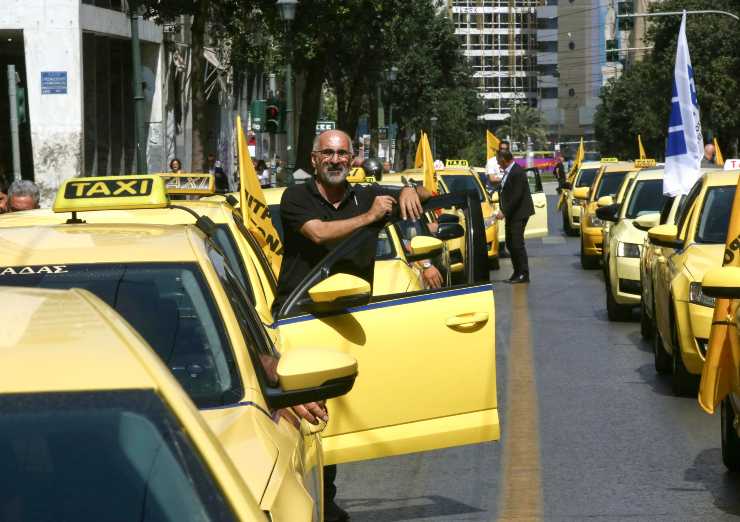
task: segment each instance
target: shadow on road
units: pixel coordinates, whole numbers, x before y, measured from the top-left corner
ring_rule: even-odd
[[[633,343],[638,350],[648,353],[652,354],[653,352],[652,344],[648,341],[644,340],[639,332],[633,332],[627,335],[628,339]]]
[[[714,505],[719,509],[729,514],[740,515],[740,476],[727,472],[722,462],[721,451],[718,447],[702,450],[695,458],[692,466],[685,471],[684,477],[687,481],[700,483],[714,498]],[[719,443],[719,432],[716,437]]]
[[[452,516],[485,512],[482,510],[449,498],[435,495],[417,497],[385,499],[381,498],[353,499],[342,499],[341,504],[351,515],[351,521],[356,522],[378,521],[393,522],[432,517],[437,517],[441,520],[446,516]]]
[[[640,366],[635,371],[645,383],[649,385],[654,393],[665,396],[674,397],[671,386],[670,376],[662,376],[657,374],[653,363]]]

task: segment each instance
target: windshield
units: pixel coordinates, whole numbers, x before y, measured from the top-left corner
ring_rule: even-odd
[[[223,496],[179,422],[172,416],[154,391],[118,391],[20,394],[0,395],[0,512],[12,515],[2,520],[105,522],[140,521],[146,522],[215,521],[235,520]]]
[[[695,239],[697,243],[720,244],[725,244],[727,237],[727,233],[734,195],[736,190],[736,186],[732,186],[710,187],[707,191],[704,201]]]
[[[659,212],[663,209],[665,199],[662,188],[663,184],[663,179],[638,181],[635,186],[630,199],[625,216],[626,218],[633,219],[643,214]]]
[[[622,172],[617,172],[605,173],[601,178],[599,186],[594,200],[598,200],[600,197],[607,196],[615,196],[619,189],[627,173],[626,171]]]
[[[450,192],[456,192],[475,191],[478,195],[480,201],[483,202],[485,197],[479,184],[473,176],[467,175],[442,175],[441,177],[448,188]]]
[[[580,170],[580,175],[576,183],[576,187],[580,187],[585,186],[590,187],[594,180],[599,170],[598,166],[597,168],[589,168]]]
[[[144,338],[161,358],[198,407],[218,406],[238,401],[242,394],[234,357],[224,334],[225,329],[199,268],[193,263],[124,263],[118,264],[90,264],[64,265],[64,273],[41,273],[0,276],[0,284],[5,285],[58,289],[83,288],[92,292],[121,314]]]

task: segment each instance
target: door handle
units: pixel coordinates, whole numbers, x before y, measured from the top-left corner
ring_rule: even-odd
[[[446,320],[446,325],[450,327],[459,326],[468,326],[476,324],[485,322],[488,320],[489,314],[484,312],[478,312],[474,313],[461,314],[456,316],[450,317]]]
[[[545,203],[538,203],[534,205],[536,206],[535,207],[539,208],[543,208],[545,207]]]

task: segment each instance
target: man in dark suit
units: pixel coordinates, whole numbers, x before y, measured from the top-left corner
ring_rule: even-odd
[[[526,173],[519,165],[514,162],[511,152],[507,150],[498,152],[497,160],[502,173],[502,177],[499,189],[500,210],[498,214],[499,219],[505,218],[505,238],[506,248],[510,253],[514,272],[508,281],[513,284],[529,283],[529,271],[527,254],[524,239],[524,232],[529,217],[535,213]]]

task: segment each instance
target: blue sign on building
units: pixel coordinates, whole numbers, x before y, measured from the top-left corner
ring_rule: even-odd
[[[41,71],[41,95],[52,94],[67,94],[67,71]]]

